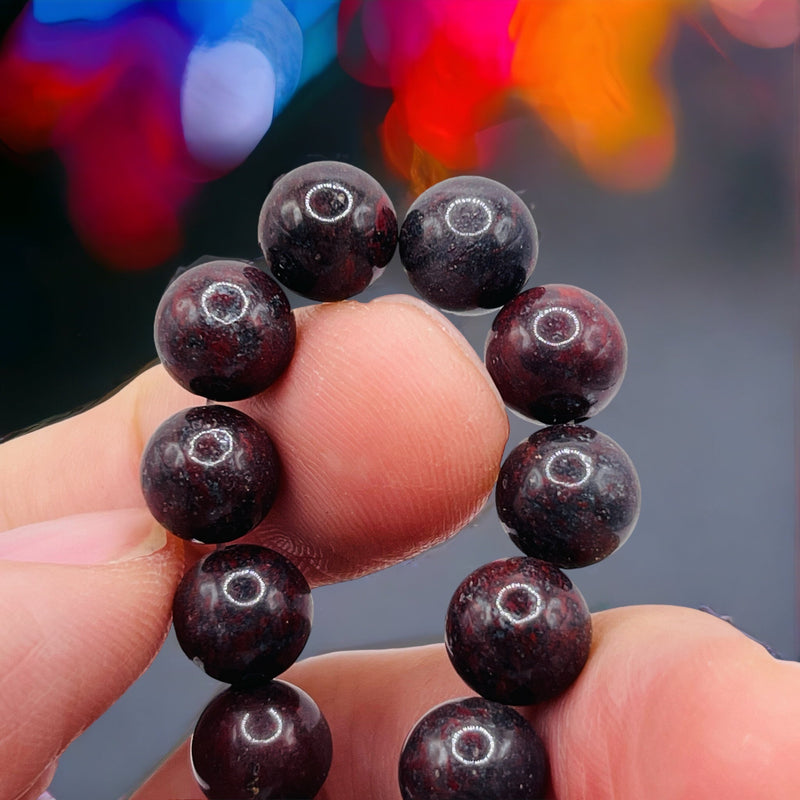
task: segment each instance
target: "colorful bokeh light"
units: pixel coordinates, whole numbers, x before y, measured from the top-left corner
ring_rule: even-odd
[[[614,190],[647,190],[663,180],[675,158],[675,113],[666,71],[676,28],[687,15],[698,21],[710,6],[725,29],[750,44],[763,47],[789,46],[800,34],[800,0],[362,0],[33,0],[8,32],[0,50],[0,142],[18,154],[53,148],[65,166],[70,217],[79,236],[95,257],[118,268],[143,268],[163,262],[180,248],[185,205],[202,185],[243,163],[299,88],[337,57],[345,70],[365,84],[390,88],[394,99],[379,133],[388,163],[418,191],[449,175],[487,169],[505,119],[531,111],[593,179]]]

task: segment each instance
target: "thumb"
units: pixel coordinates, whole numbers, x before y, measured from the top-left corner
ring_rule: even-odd
[[[149,665],[168,631],[171,598],[183,567],[181,543],[158,528],[145,510],[128,509],[71,516],[12,529],[0,535],[0,617],[5,621],[0,663],[0,798],[29,798],[43,790],[59,755],[84,728],[102,714]]]

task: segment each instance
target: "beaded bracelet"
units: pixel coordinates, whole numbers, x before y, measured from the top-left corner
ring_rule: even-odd
[[[399,242],[400,258],[414,288],[432,304],[453,313],[482,313],[502,307],[487,338],[486,366],[507,406],[522,416],[548,425],[513,450],[502,466],[496,488],[497,512],[507,533],[526,556],[497,560],[471,573],[456,590],[447,612],[445,645],[455,671],[482,697],[460,698],[433,708],[411,730],[400,754],[399,779],[403,800],[462,798],[530,800],[543,794],[549,773],[544,746],[530,724],[510,706],[529,705],[557,696],[577,678],[589,655],[592,621],[583,597],[561,570],[596,563],[616,550],[630,535],[639,513],[639,482],[630,459],[613,439],[579,424],[606,406],[618,389],[626,366],[626,341],[615,315],[598,298],[576,287],[551,285],[520,292],[535,267],[539,239],[530,211],[515,193],[495,181],[478,177],[451,178],[427,190],[411,206],[399,232],[394,207],[382,187],[363,171],[339,162],[316,162],[281,177],[264,202],[258,224],[259,243],[271,273],[287,287],[311,299],[336,302],[359,293],[381,274]],[[263,391],[284,372],[295,346],[295,322],[285,294],[266,272],[247,261],[214,259],[185,270],[167,288],[156,313],[155,341],[163,366],[179,384],[210,402],[175,414],[157,429],[144,450],[141,472],[143,493],[154,517],[176,536],[205,543],[226,544],[247,534],[265,518],[277,494],[280,470],[278,452],[265,430],[243,412],[211,402],[241,400]],[[312,699],[300,689],[276,678],[298,658],[311,631],[312,601],[308,584],[296,566],[276,551],[250,544],[231,544],[208,554],[187,571],[177,590],[172,612],[181,649],[211,676],[232,685],[202,712],[191,740],[192,769],[209,800],[313,798],[321,789],[331,765],[332,743],[328,723]]]

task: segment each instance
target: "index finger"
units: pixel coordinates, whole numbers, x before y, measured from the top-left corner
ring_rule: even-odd
[[[257,538],[291,556],[313,584],[348,578],[395,563],[447,538],[469,521],[485,502],[495,481],[508,431],[505,410],[476,353],[446,319],[420,302],[407,297],[392,297],[366,304],[351,302],[321,305],[299,310],[297,351],[285,375],[265,393],[238,405],[264,426],[276,442],[283,465],[282,487],[275,505],[257,533]],[[169,414],[204,401],[174,384],[159,366],[147,371],[107,401],[82,414],[3,445],[0,449],[0,525],[3,529],[83,512],[143,506],[138,474],[141,451],[152,432]]]

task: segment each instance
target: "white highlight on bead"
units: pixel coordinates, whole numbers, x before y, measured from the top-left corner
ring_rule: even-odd
[[[504,587],[499,593],[495,601],[495,605],[501,616],[512,624],[517,625],[526,623],[532,621],[543,611],[545,604],[541,596],[536,588],[527,584],[519,582],[512,582]],[[523,616],[519,616],[511,611],[505,606],[505,602],[509,594],[516,591],[521,591],[527,594],[532,600],[532,608],[528,613]]]
[[[549,481],[557,485],[568,487],[576,487],[581,485],[587,481],[592,473],[593,467],[593,463],[590,457],[576,448],[566,447],[558,450],[547,459],[544,469],[545,475]],[[572,480],[561,477],[556,477],[553,472],[558,459],[565,458],[571,456],[577,458],[580,462],[583,468],[583,475],[576,480]]]
[[[234,604],[241,607],[252,607],[259,603],[265,596],[267,589],[266,583],[260,575],[253,568],[241,568],[230,573],[226,577],[222,585],[222,591],[228,599]],[[252,598],[245,600],[235,598],[229,588],[231,583],[241,578],[247,578],[252,580],[258,587],[257,594]]]
[[[230,456],[234,448],[234,442],[232,434],[228,430],[221,428],[211,428],[194,434],[189,441],[187,453],[188,458],[197,463],[209,467],[215,466],[221,463]],[[202,444],[203,437],[211,437],[220,451],[219,455],[215,457],[201,457],[197,450]]]
[[[275,731],[268,736],[264,737],[255,736],[248,729],[251,716],[250,712],[246,712],[241,719],[240,728],[242,735],[248,743],[261,745],[269,744],[279,738],[283,731],[283,720],[279,713],[272,708],[267,708],[267,713],[273,721],[275,725]]]
[[[580,334],[581,330],[581,324],[580,319],[573,309],[563,306],[553,306],[551,307],[537,311],[534,317],[532,326],[533,334],[538,341],[546,345],[557,348],[562,348],[567,346],[573,342]],[[542,333],[542,325],[550,315],[559,313],[564,314],[569,317],[573,324],[573,332],[565,339],[560,341],[549,339]]]
[[[446,223],[451,230],[458,235],[471,237],[478,236],[486,232],[492,224],[493,216],[491,208],[486,202],[479,198],[475,197],[468,197],[466,198],[459,198],[452,201],[447,206],[444,217]],[[477,230],[463,230],[459,228],[454,224],[452,216],[456,209],[465,205],[470,205],[474,207],[478,207],[484,213],[485,221],[482,227]]]
[[[352,193],[344,186],[337,182],[327,181],[316,184],[306,193],[304,203],[306,212],[316,220],[326,223],[331,223],[336,222],[344,218],[352,211],[354,200]],[[345,209],[337,214],[330,216],[323,216],[313,209],[311,205],[312,200],[319,192],[325,190],[329,190],[340,192],[345,195],[347,202]]]
[[[249,298],[241,287],[234,283],[227,281],[215,281],[203,291],[200,302],[203,310],[207,316],[224,325],[230,325],[243,318],[247,312],[250,304]],[[231,293],[238,296],[235,302],[229,310],[215,309],[212,300],[214,295],[224,292]]]
[[[468,725],[461,728],[452,735],[451,742],[451,751],[453,756],[461,763],[468,766],[479,766],[487,763],[493,756],[496,748],[495,741],[490,732],[482,726],[478,725]],[[485,755],[479,758],[471,759],[464,756],[458,750],[460,744],[463,738],[470,734],[478,734],[487,741],[487,751]]]

